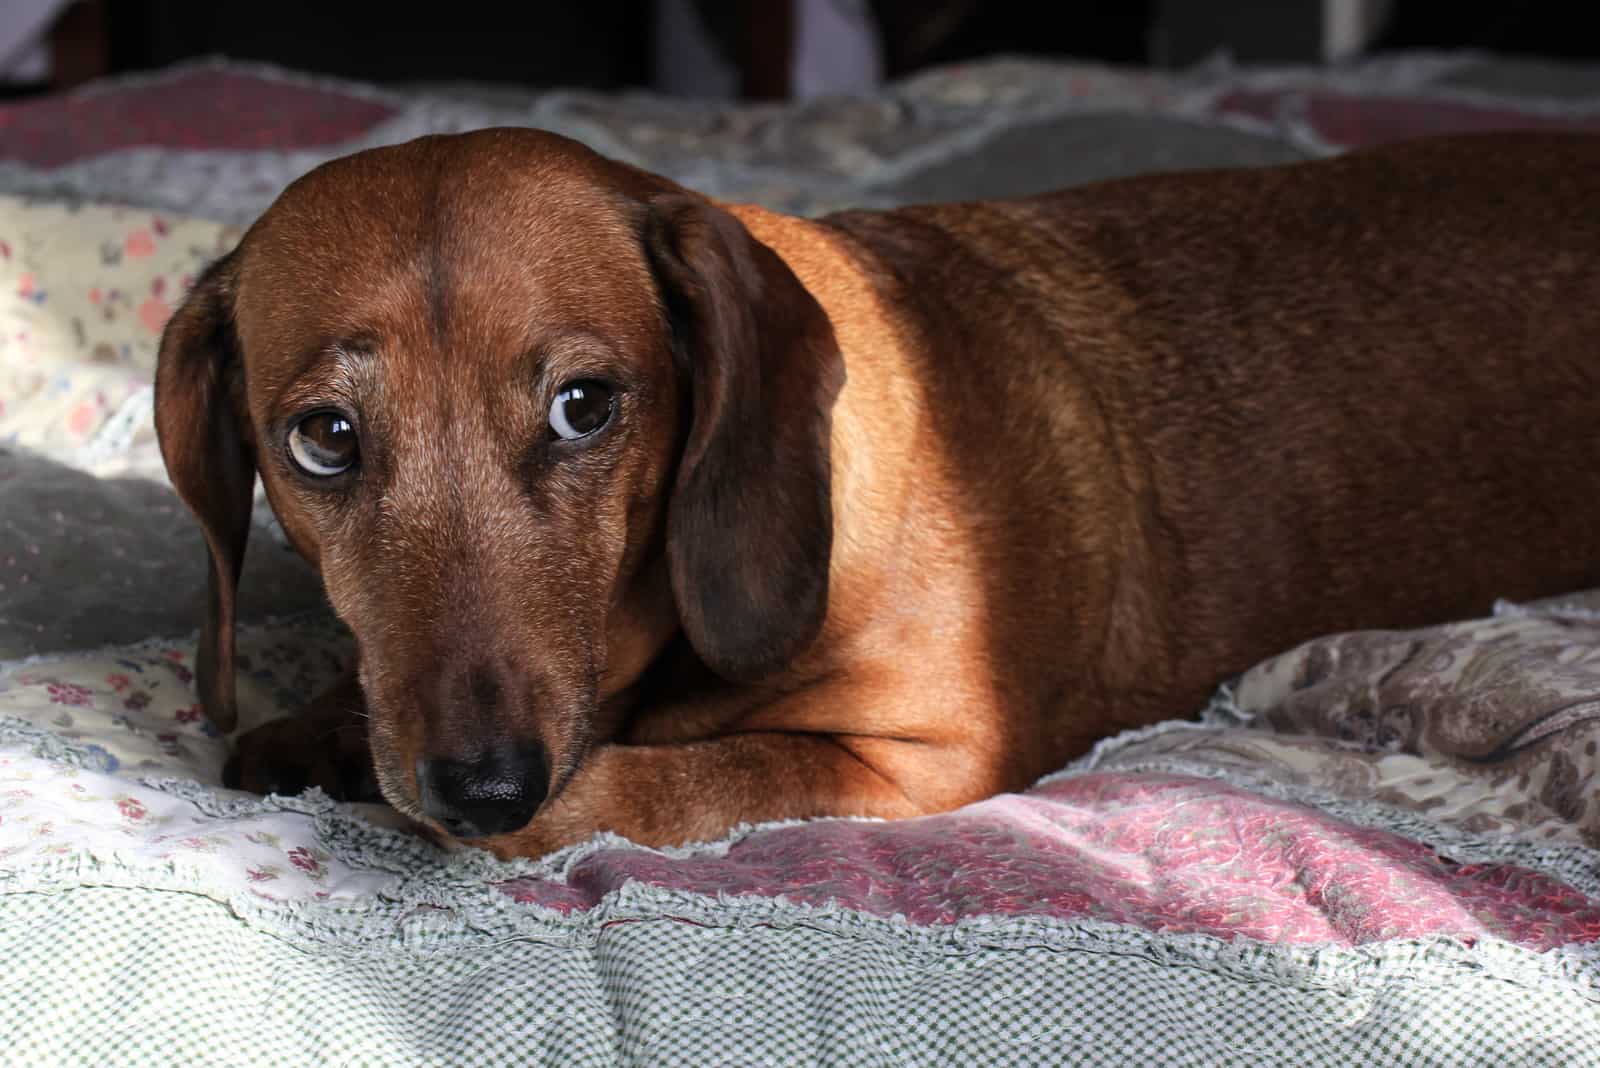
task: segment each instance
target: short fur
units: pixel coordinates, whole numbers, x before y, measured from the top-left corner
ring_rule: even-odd
[[[307,711],[240,737],[234,777],[248,788],[321,786],[350,795],[372,776],[393,806],[439,830],[417,776],[427,760],[480,761],[523,749],[549,754],[549,796],[527,825],[479,840],[502,855],[535,855],[608,829],[654,846],[719,835],[742,821],[834,815],[901,817],[938,811],[1027,784],[1115,730],[1194,712],[1217,681],[1299,641],[1338,629],[1411,626],[1482,612],[1495,597],[1531,598],[1600,580],[1600,138],[1504,134],[1422,141],[1289,167],[1131,178],[1029,199],[799,219],[713,201],[541,131],[491,130],[368,151],[327,164],[295,183],[193,291],[165,333],[157,381],[157,426],[173,481],[206,530],[212,591],[200,657],[199,696],[218,727],[234,726],[232,612],[255,475],[360,646],[359,672]],[[297,416],[329,405],[351,414],[360,436],[360,467],[321,482],[295,472],[284,443]],[[578,447],[552,440],[544,419],[562,383],[600,377],[620,398],[610,423]]]

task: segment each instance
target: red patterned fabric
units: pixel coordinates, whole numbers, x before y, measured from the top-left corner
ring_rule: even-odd
[[[1564,130],[1600,132],[1600,113],[1546,114],[1505,104],[1499,106],[1481,105],[1462,101],[1391,95],[1358,95],[1322,90],[1290,89],[1282,90],[1237,90],[1219,97],[1214,110],[1219,116],[1240,115],[1267,121],[1292,119],[1325,143],[1341,148],[1356,148],[1424,136],[1511,130]]]
[[[391,107],[362,97],[237,71],[197,67],[151,83],[47,97],[0,107],[0,158],[43,167],[58,166],[100,153],[135,147],[222,150],[296,149],[330,145],[353,139],[395,113]]]
[[[1443,935],[1470,942],[1489,935],[1535,950],[1600,941],[1600,902],[1549,876],[1510,864],[1460,863],[1400,834],[1346,823],[1310,807],[1265,797],[1218,782],[1163,774],[1095,773],[1060,779],[1022,795],[1006,795],[945,815],[892,823],[829,821],[761,831],[732,844],[723,857],[674,858],[635,849],[598,850],[576,862],[564,880],[518,879],[501,888],[516,899],[570,912],[585,910],[628,881],[703,894],[781,896],[793,902],[840,906],[926,925],[982,916],[1040,916],[1133,924],[1159,932],[1250,938],[1272,943],[1358,945],[1389,939]]]

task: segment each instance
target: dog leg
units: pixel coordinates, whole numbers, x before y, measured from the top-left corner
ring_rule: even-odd
[[[522,831],[474,842],[504,857],[540,856],[606,830],[651,847],[718,838],[741,823],[823,816],[902,818],[921,814],[924,809],[854,751],[849,740],[821,734],[756,731],[679,745],[607,745],[590,754],[577,774]]]
[[[265,794],[293,795],[315,785],[337,800],[381,802],[367,737],[365,702],[354,670],[297,714],[262,725],[240,736],[223,773],[224,786]]]

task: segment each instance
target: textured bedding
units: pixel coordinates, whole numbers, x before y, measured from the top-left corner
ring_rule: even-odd
[[[1537,605],[1485,605],[1483,617],[1425,630],[1328,635],[1233,678],[1196,718],[1120,737],[1026,791],[907,823],[835,820],[745,828],[720,843],[651,851],[608,836],[534,863],[437,852],[380,807],[240,794],[217,785],[228,744],[201,719],[192,689],[193,630],[203,585],[201,542],[162,474],[150,423],[149,379],[160,325],[192,278],[289,179],[329,155],[424,132],[502,122],[543,124],[715,192],[794,210],[1011,193],[1161,167],[1272,163],[1426,131],[1545,124],[1600,129],[1600,73],[1435,55],[1324,73],[1207,68],[1178,75],[1008,62],[938,71],[866,99],[752,109],[563,93],[528,97],[456,86],[402,95],[243,65],[206,64],[0,109],[0,961],[0,1050],[15,1063],[1314,1064],[1600,1064],[1600,592]],[[241,727],[289,712],[336,674],[351,648],[262,507],[242,589]]]
[[[1408,633],[1341,636],[1257,668],[1223,692],[1204,720],[1123,737],[1029,790],[913,822],[834,820],[747,828],[718,844],[654,851],[605,837],[538,862],[498,863],[476,853],[444,856],[382,816],[311,797],[258,799],[215,788],[226,745],[201,719],[190,686],[191,642],[167,642],[15,665],[0,675],[0,1011],[0,1044],[27,1062],[174,1063],[289,1063],[561,1063],[942,1063],[1585,1064],[1600,1040],[1600,871],[1584,830],[1550,822],[1550,776],[1568,776],[1570,795],[1593,796],[1593,767],[1572,773],[1562,755],[1594,753],[1600,703],[1600,623],[1581,605]],[[1492,772],[1433,739],[1453,722],[1460,693],[1443,692],[1411,706],[1420,731],[1275,734],[1266,724],[1302,712],[1310,686],[1355,696],[1396,685],[1385,656],[1341,656],[1352,647],[1415,646],[1433,654],[1420,671],[1458,680],[1489,669],[1496,677],[1491,753],[1539,738]],[[302,621],[245,633],[241,694],[253,714],[280,714],[333,675],[346,651],[337,634]]]

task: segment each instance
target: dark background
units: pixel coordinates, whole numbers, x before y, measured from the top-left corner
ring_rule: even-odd
[[[520,3],[459,0],[423,6],[330,0],[276,0],[267,3],[212,0],[81,0],[58,24],[54,37],[55,73],[50,86],[16,86],[14,93],[69,87],[95,76],[154,68],[189,58],[218,54],[385,84],[466,81],[534,87],[649,88],[653,81],[653,0],[570,0]],[[1319,57],[1319,0],[1137,0],[1062,2],[1015,0],[873,0],[871,5],[882,33],[886,74],[892,78],[936,64],[1002,53],[1087,59],[1159,67],[1186,66],[1224,49],[1240,62],[1315,62]],[[1472,48],[1555,58],[1592,59],[1600,54],[1589,3],[1396,0],[1386,23],[1367,51]],[[739,73],[739,94],[750,99],[787,96],[784,64],[790,33],[787,0],[692,0],[718,50]]]

